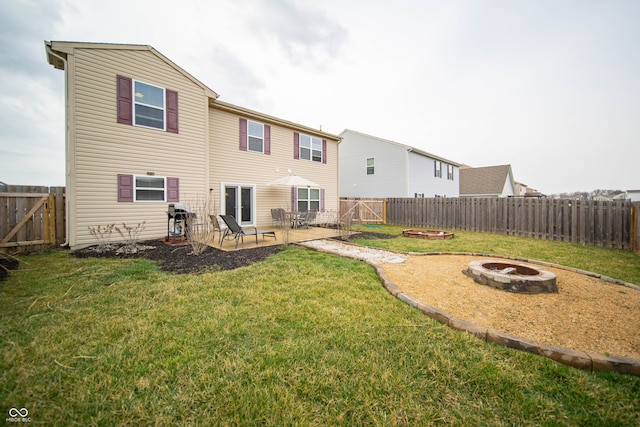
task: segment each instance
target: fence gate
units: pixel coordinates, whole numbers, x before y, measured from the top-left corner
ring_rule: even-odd
[[[0,191],[0,250],[5,248],[30,247],[40,249],[41,246],[50,246],[64,242],[64,187],[55,187],[13,186],[1,186]]]
[[[340,216],[352,215],[353,221],[364,223],[386,223],[386,199],[350,199],[340,199]]]

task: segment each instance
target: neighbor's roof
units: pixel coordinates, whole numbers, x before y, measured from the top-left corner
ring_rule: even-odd
[[[413,152],[417,154],[450,164],[454,166],[460,167],[461,164],[427,152],[411,146],[394,141],[378,137],[349,129],[345,129],[340,135],[344,140],[344,133],[351,133],[363,136],[369,138],[374,139],[390,144],[399,146],[405,149],[410,152]]]
[[[483,167],[473,168],[460,168],[460,195],[502,195],[505,186],[505,182],[510,178],[511,165],[503,165]]]
[[[90,49],[113,50],[130,50],[149,51],[178,71],[197,85],[203,88],[206,94],[209,98],[216,99],[219,95],[182,68],[166,57],[149,45],[127,44],[101,43],[82,42],[60,41],[45,41],[45,46],[48,62],[53,66],[58,69],[64,70],[65,64],[61,57],[66,60],[68,55],[73,53],[74,49]]]

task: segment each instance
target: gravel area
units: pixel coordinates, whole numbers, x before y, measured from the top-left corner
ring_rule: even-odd
[[[531,295],[508,292],[477,284],[462,273],[469,262],[480,259],[511,262],[503,259],[461,255],[430,255],[426,256],[408,256],[404,263],[393,264],[385,263],[380,266],[392,282],[403,292],[424,303],[467,321],[539,343],[585,352],[640,359],[640,291],[635,289],[566,270],[544,266],[540,268],[556,273],[559,292],[555,294],[537,294]]]

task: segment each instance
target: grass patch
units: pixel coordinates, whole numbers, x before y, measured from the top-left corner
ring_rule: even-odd
[[[432,240],[412,238],[402,236],[402,231],[405,227],[384,225],[371,231],[399,236],[395,239],[355,239],[358,244],[397,251],[420,252],[468,252],[498,255],[505,255],[549,262],[594,272],[635,284],[640,285],[640,255],[625,250],[563,242],[477,232],[453,230],[454,238],[446,240]],[[366,227],[362,227],[362,231],[370,231]]]
[[[161,273],[153,262],[138,260],[76,259],[61,250],[21,258],[21,268],[0,286],[0,373],[0,408],[26,407],[33,422],[54,425],[176,424],[181,425],[481,425],[637,425],[640,420],[640,378],[604,373],[586,373],[532,355],[488,344],[438,324],[385,292],[371,267],[364,263],[291,246],[266,261],[238,270],[179,276]],[[404,239],[408,251],[414,240]],[[494,242],[500,251],[503,243]]]

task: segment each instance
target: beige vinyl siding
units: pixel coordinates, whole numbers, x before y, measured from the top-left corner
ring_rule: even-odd
[[[316,182],[325,190],[325,210],[338,211],[338,145],[336,140],[327,140],[327,164],[305,160],[294,160],[294,131],[311,134],[304,130],[299,130],[251,117],[217,109],[214,104],[209,113],[210,157],[210,171],[209,187],[213,190],[210,195],[216,202],[217,214],[225,204],[221,195],[221,182],[251,185],[256,185],[256,226],[266,226],[272,223],[270,209],[280,207],[291,210],[291,188],[266,186],[267,183],[288,174],[288,168],[295,174]],[[239,121],[241,117],[271,126],[271,155],[260,153],[239,150]]]
[[[208,167],[206,155],[207,104],[208,100],[203,89],[150,50],[138,50],[80,49],[76,47],[69,59],[69,67],[72,74],[70,94],[75,94],[71,113],[73,117],[69,150],[73,150],[69,158],[76,160],[70,166],[71,177],[75,176],[75,184],[70,204],[75,213],[74,229],[70,231],[70,246],[79,247],[96,243],[87,228],[110,224],[134,226],[145,221],[146,225],[140,239],[158,238],[166,234],[166,202],[148,202],[118,203],[117,198],[117,174],[144,175],[148,172],[154,172],[156,176],[180,178],[180,201],[206,193]],[[116,117],[116,75],[121,75],[150,84],[177,91],[179,98],[179,135],[155,129],[119,124]]]

